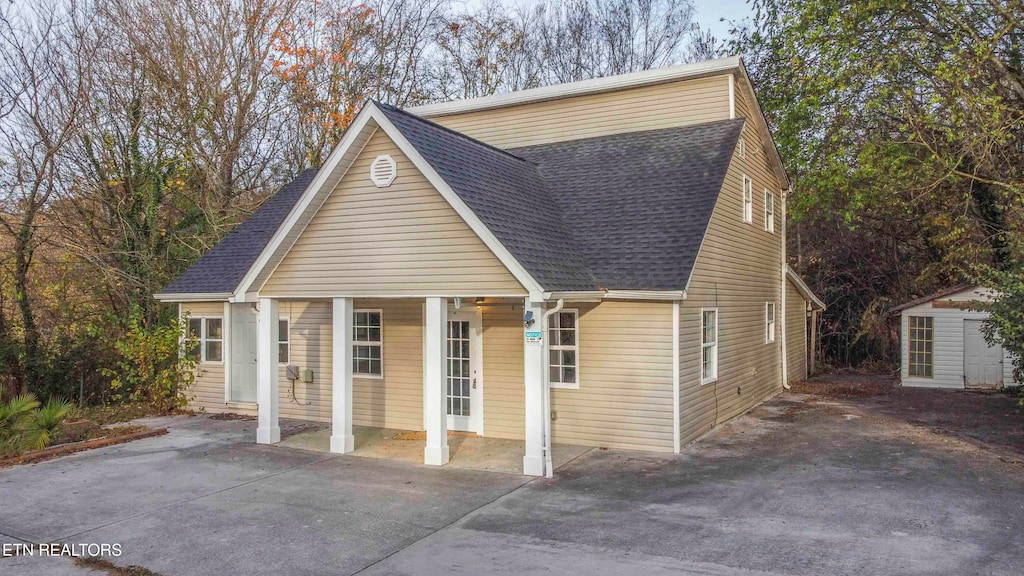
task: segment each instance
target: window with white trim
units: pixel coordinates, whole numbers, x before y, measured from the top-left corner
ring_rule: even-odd
[[[382,310],[355,310],[353,326],[353,374],[359,376],[382,377]]]
[[[743,180],[743,222],[752,223],[753,207],[752,184],[752,180],[744,175]]]
[[[200,363],[219,363],[223,361],[223,317],[190,317],[188,325],[188,333],[186,337],[186,352],[190,358]]]
[[[773,194],[766,189],[764,193],[765,195],[765,213],[764,230],[774,234],[775,228],[775,199]]]
[[[745,140],[741,137],[738,141],[738,154],[740,158],[745,158],[746,156]]]
[[[701,309],[701,334],[702,350],[701,373],[701,383],[705,384],[715,381],[718,375],[718,309]]]
[[[578,318],[578,310],[570,309],[564,309],[551,317],[548,329],[549,333],[549,368],[550,386],[558,388],[578,388],[578,345],[579,341]]]
[[[288,364],[290,359],[290,337],[289,330],[290,324],[289,319],[279,319],[278,348],[278,362],[282,364]]]
[[[772,343],[775,341],[776,329],[776,320],[775,316],[776,312],[776,304],[773,300],[769,302],[766,302],[765,309],[766,341],[766,343]]]

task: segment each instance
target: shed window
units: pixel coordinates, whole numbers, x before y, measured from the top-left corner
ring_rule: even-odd
[[[753,208],[752,185],[752,180],[745,176],[743,178],[743,222],[752,223]]]
[[[765,312],[766,332],[766,343],[771,343],[775,342],[776,326],[775,314],[776,310],[776,303],[772,301],[770,302],[766,302]]]
[[[355,310],[353,328],[353,374],[358,375],[376,377],[382,376],[382,312],[378,310]]]
[[[718,309],[702,309],[701,327],[702,349],[702,362],[701,383],[704,384],[717,380],[718,370]]]
[[[223,319],[219,317],[194,317],[189,319],[186,350],[187,355],[198,363],[218,363],[223,361]]]
[[[290,342],[289,327],[290,323],[288,319],[279,319],[278,349],[278,363],[285,364],[289,363],[290,357],[290,351],[289,340]]]
[[[934,342],[933,317],[926,317],[908,316],[908,353],[909,375],[915,377],[933,378],[933,346]]]
[[[551,319],[549,328],[549,373],[551,387],[578,388],[578,346],[579,342],[578,317],[578,310],[565,309],[554,315]]]
[[[765,213],[764,230],[770,233],[774,233],[775,229],[775,210],[774,195],[766,189],[765,192]]]

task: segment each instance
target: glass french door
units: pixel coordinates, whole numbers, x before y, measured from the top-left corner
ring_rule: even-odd
[[[482,413],[479,361],[481,345],[481,336],[476,311],[456,311],[450,310],[447,329],[447,349],[446,358],[447,368],[446,399],[449,430],[481,432]]]

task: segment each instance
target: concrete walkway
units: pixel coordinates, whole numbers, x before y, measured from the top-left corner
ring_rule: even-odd
[[[262,446],[251,443],[255,422],[174,418],[169,435],[83,453],[47,462],[0,471],[0,541],[120,543],[125,554],[111,560],[119,566],[138,565],[164,576],[242,574],[585,574],[826,575],[853,574],[1020,575],[1024,569],[1024,465],[931,431],[880,418],[846,403],[784,394],[677,456],[594,449],[563,467],[554,480],[529,480],[521,476]],[[97,574],[74,567],[64,558],[0,558],[0,574]]]

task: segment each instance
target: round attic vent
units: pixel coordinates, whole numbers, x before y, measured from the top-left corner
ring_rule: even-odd
[[[391,185],[397,176],[397,166],[395,160],[389,155],[380,155],[375,158],[370,167],[370,177],[372,182],[378,187],[387,187]]]

